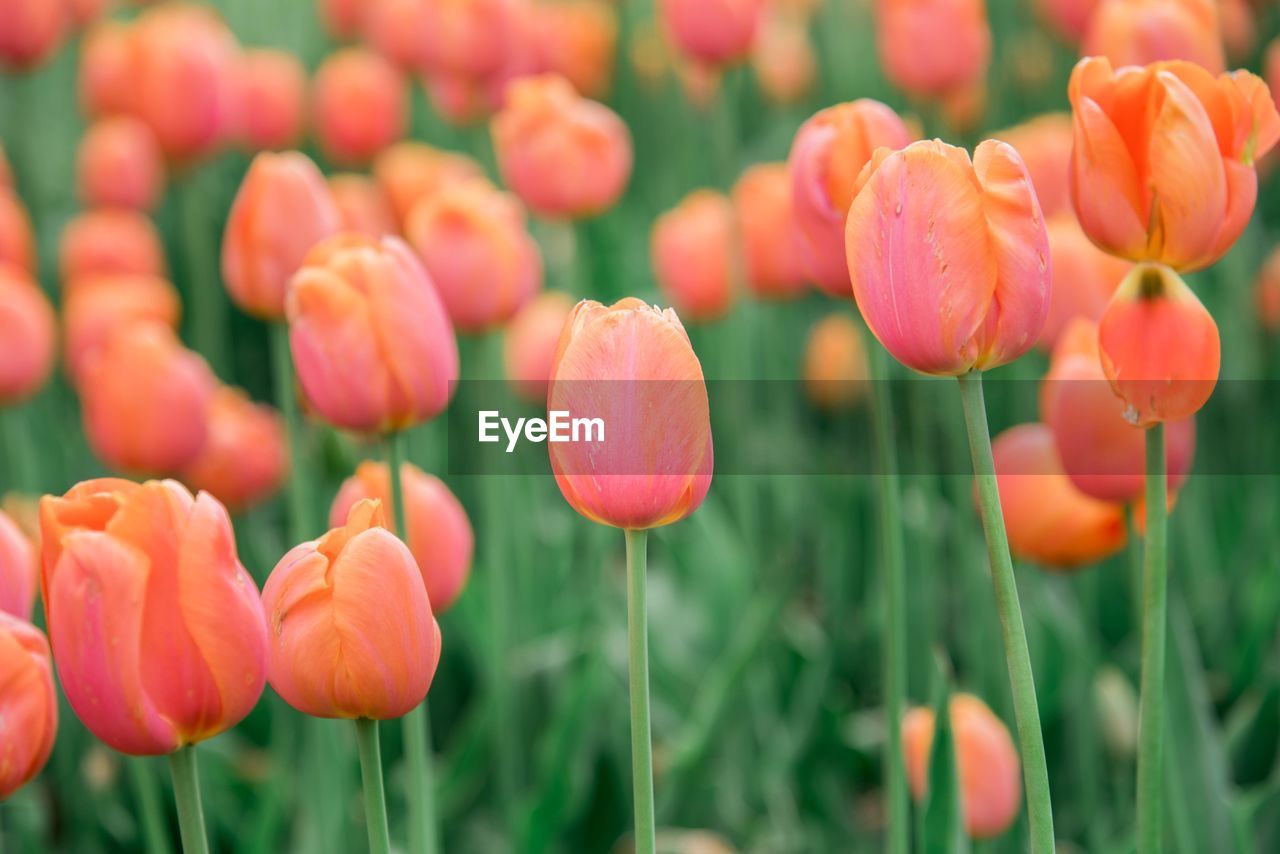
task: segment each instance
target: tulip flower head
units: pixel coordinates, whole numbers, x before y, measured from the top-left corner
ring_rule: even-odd
[[[660,216],[654,224],[651,235],[651,256],[657,284],[678,312],[694,322],[705,322],[717,319],[728,313],[735,298],[739,246],[735,212],[731,202],[719,192],[702,189],[690,193],[676,207]]]
[[[80,198],[88,207],[119,207],[150,211],[158,203],[165,181],[163,156],[153,133],[145,123],[128,116],[115,116],[102,119],[89,128],[80,144],[77,161],[77,175]]]
[[[820,320],[810,331],[804,352],[803,375],[807,394],[811,402],[821,410],[834,411],[851,407],[866,395],[869,367],[862,331],[858,324],[844,313],[832,313]]]
[[[791,174],[786,163],[763,163],[747,168],[734,186],[732,196],[742,241],[743,263],[746,283],[753,294],[761,299],[785,299],[800,296],[808,287],[800,265],[799,238],[793,210]]]
[[[130,82],[133,60],[132,27],[123,21],[106,20],[93,26],[82,39],[77,84],[80,105],[86,115],[91,118],[129,112],[132,107],[132,88]]]
[[[285,701],[303,713],[319,717],[389,719],[404,715],[423,701],[434,677],[441,651],[441,635],[417,565],[407,546],[386,529],[381,503],[364,499],[353,506],[345,522],[317,540],[298,545],[282,558],[265,584],[262,601],[270,628],[270,684]]]
[[[119,274],[163,277],[168,273],[163,246],[157,228],[147,216],[138,211],[113,208],[101,208],[79,214],[66,225],[61,238],[59,253],[59,269],[64,285],[70,286],[81,277],[103,274]]]
[[[0,612],[25,620],[29,618],[34,605],[38,574],[38,566],[35,548],[16,522],[0,509]]]
[[[1081,55],[1106,57],[1115,67],[1144,65],[1167,60],[1184,60],[1195,63],[1215,75],[1226,70],[1217,0],[1101,0],[1090,19],[1081,48]]]
[[[176,331],[181,311],[181,305],[177,292],[168,281],[154,276],[102,275],[82,277],[66,290],[63,301],[64,351],[68,373],[78,385],[88,362],[117,329],[139,322],[157,323]]]
[[[403,137],[407,123],[408,91],[405,79],[399,70],[379,54],[363,48],[345,48],[329,56],[316,72],[313,84],[313,121],[315,133],[326,156],[339,164],[359,164],[368,162],[382,150]]]
[[[397,222],[403,227],[407,222],[410,213],[420,202],[447,187],[460,182],[483,179],[484,173],[478,163],[466,155],[440,150],[419,142],[400,142],[386,149],[373,162],[373,175],[391,205]]]
[[[436,75],[479,79],[498,72],[510,54],[517,46],[518,18],[524,11],[521,0],[432,0],[423,4],[421,59],[424,70]]]
[[[389,201],[379,185],[371,178],[364,175],[352,173],[342,173],[328,177],[329,189],[338,210],[342,231],[360,232],[376,238],[397,233],[398,225]]]
[[[1087,31],[1095,9],[1099,6],[1100,0],[1037,0],[1040,12],[1052,28],[1063,39],[1072,44],[1079,43]]]
[[[505,331],[503,356],[506,376],[516,394],[527,401],[540,404],[545,403],[553,365],[561,334],[567,320],[574,307],[574,301],[566,294],[559,291],[547,291],[537,295],[519,311]]]
[[[549,71],[562,75],[585,97],[600,98],[606,95],[610,88],[615,60],[618,28],[617,13],[611,4],[597,0],[559,0],[533,5],[534,31],[539,62]]]
[[[60,46],[72,22],[70,10],[65,3],[46,0],[8,0],[1,9],[4,27],[0,27],[0,66],[21,71],[30,70],[48,59]]]
[[[789,15],[767,14],[762,25],[753,50],[751,61],[753,71],[764,96],[775,104],[786,105],[798,103],[811,91],[818,74],[818,62],[806,22]]]
[[[297,145],[302,136],[305,125],[306,73],[300,61],[293,55],[280,50],[258,49],[244,52],[236,69],[241,98],[240,137],[251,150],[280,150]]]
[[[765,10],[765,0],[659,0],[659,11],[665,31],[678,50],[695,61],[710,65],[721,65],[741,59],[749,53],[755,41]]]
[[[4,801],[38,774],[44,767],[52,751],[57,731],[57,703],[48,643],[43,633],[25,620],[0,611],[0,721],[4,722],[0,735],[0,802]]]
[[[1101,318],[1115,291],[1131,267],[1130,263],[1100,250],[1085,235],[1072,215],[1066,214],[1049,218],[1047,228],[1052,264],[1052,285],[1048,315],[1038,344],[1048,350],[1074,319],[1082,318],[1095,322]]]
[[[942,99],[976,88],[985,77],[991,54],[991,34],[987,19],[985,0],[875,0],[875,11],[877,42],[885,75],[892,84],[916,98]]]
[[[1014,148],[992,139],[978,145],[972,161],[964,150],[936,141],[917,142],[898,152],[880,149],[858,178],[846,230],[847,257],[855,299],[868,327],[892,355],[908,367],[925,374],[954,375],[996,367],[1018,358],[1038,340],[1048,312],[1051,275],[1046,227],[1029,176]]]
[[[0,264],[15,267],[22,271],[32,274],[36,272],[37,259],[34,232],[26,209],[14,191],[5,186],[0,186]]]
[[[238,723],[255,705],[266,681],[267,629],[256,585],[237,558],[233,532],[224,507],[205,492],[194,496],[174,481],[151,481],[141,484],[115,478],[81,482],[62,497],[48,496],[41,500],[42,586],[53,654],[62,686],[75,713],[96,736],[117,751],[135,755],[159,755],[213,737]]]
[[[27,399],[42,387],[52,370],[55,346],[55,319],[52,306],[37,283],[20,270],[0,263],[0,407]]]
[[[206,441],[195,458],[180,473],[181,480],[193,489],[207,491],[234,512],[246,509],[270,496],[280,487],[287,470],[286,439],[281,417],[272,407],[252,402],[242,390],[223,386],[216,391],[209,405]]]

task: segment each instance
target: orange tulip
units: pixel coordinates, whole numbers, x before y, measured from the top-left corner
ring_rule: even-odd
[[[474,547],[474,535],[465,508],[442,481],[405,462],[401,468],[408,532],[406,540],[424,582],[433,613],[442,615],[450,608],[462,591],[469,576]],[[345,481],[336,496],[330,510],[330,527],[341,527],[356,504],[367,499],[376,499],[390,508],[391,492],[387,464],[363,461],[354,475]],[[384,525],[398,535],[394,522]]]
[[[630,133],[620,117],[602,104],[579,97],[567,81],[556,75],[538,75],[517,80],[508,86],[504,105],[492,122],[491,128],[499,169],[505,182],[536,213],[544,216],[573,218],[595,215],[611,207],[623,193],[631,175],[633,153]]]
[[[122,209],[102,208],[81,213],[68,222],[62,234],[59,255],[59,269],[65,287],[83,277],[115,274],[164,277],[168,271],[159,232],[153,222],[140,212]]]
[[[441,652],[440,631],[415,561],[408,548],[387,529],[380,502],[364,499],[353,507],[345,522],[317,540],[298,545],[281,559],[263,589],[263,604],[270,626],[270,684],[285,701],[300,711],[317,717],[389,719],[404,715],[423,701],[433,680]]]
[[[752,52],[752,67],[763,94],[775,104],[787,105],[799,102],[811,91],[818,75],[818,62],[805,22],[788,16],[773,14],[766,16]]]
[[[407,71],[421,66],[423,62],[423,45],[430,36],[428,29],[429,3],[422,0],[369,0],[362,25],[363,40],[398,67]]]
[[[1017,816],[1021,806],[1021,779],[1019,757],[1007,727],[982,700],[972,695],[962,693],[951,696],[948,708],[966,830],[971,837],[980,839],[998,836],[1009,828]],[[934,712],[927,708],[914,708],[908,712],[903,721],[903,736],[906,770],[913,796],[919,801],[926,796],[928,785],[928,769],[934,732]]]
[[[1022,158],[1033,183],[1042,210],[1047,219],[1061,214],[1072,215],[1069,178],[1072,158],[1073,130],[1071,115],[1063,113],[1046,113],[1001,132],[995,133],[994,137],[1012,145]]]
[[[363,48],[345,48],[330,55],[316,72],[313,84],[314,129],[322,149],[331,160],[344,164],[366,163],[385,148],[403,137],[407,126],[408,92],[406,82],[399,70],[377,53]]]
[[[765,9],[765,0],[659,0],[659,11],[664,28],[675,47],[688,57],[701,63],[716,65],[729,63],[741,59],[749,53],[755,41]]]
[[[615,60],[618,28],[617,14],[612,6],[600,0],[557,0],[533,5],[534,37],[537,43],[538,62],[545,70],[562,75],[585,97],[600,98],[607,94],[610,88]]]
[[[52,369],[55,344],[55,321],[53,309],[39,285],[20,270],[0,264],[0,406],[15,403],[31,396],[45,383]]]
[[[139,484],[117,478],[80,482],[62,497],[46,496],[41,500],[42,586],[53,654],[64,692],[77,716],[99,739],[120,752],[136,755],[160,755],[212,737],[235,725],[249,713],[261,694],[266,677],[267,628],[256,586],[238,559],[233,531],[225,509],[206,492],[195,496],[174,481],[151,481]]]
[[[396,234],[398,230],[396,219],[387,196],[372,178],[351,172],[331,176],[328,181],[329,189],[338,210],[342,231],[360,232],[372,237]]]
[[[121,21],[106,20],[91,28],[82,41],[77,86],[81,107],[89,117],[99,117],[129,111],[132,105],[133,88],[131,83],[134,51],[131,26]]]
[[[651,257],[656,280],[665,297],[671,301],[678,312],[694,322],[704,322],[718,319],[728,313],[735,298],[736,265],[738,246],[734,208],[724,194],[701,188],[689,194],[674,208],[661,215],[654,224],[651,234]]]
[[[985,78],[991,54],[991,34],[987,19],[985,0],[875,0],[876,34],[884,73],[891,83],[914,97],[939,98],[971,89]]]
[[[1216,0],[1102,0],[1091,18],[1081,48],[1082,55],[1106,57],[1115,67],[1144,65],[1167,60],[1188,60],[1215,74],[1226,70]]]
[[[1048,314],[1039,342],[1042,347],[1051,349],[1061,333],[1074,318],[1083,318],[1096,322],[1101,318],[1116,289],[1131,267],[1128,262],[1103,252],[1091,243],[1073,216],[1066,214],[1048,218],[1047,230],[1052,263],[1052,285]]]
[[[39,773],[51,754],[57,732],[57,704],[49,646],[44,634],[25,620],[0,612],[0,721],[4,721],[4,737],[0,739],[0,801],[4,801]]]
[[[87,206],[136,208],[145,211],[155,207],[163,190],[165,175],[162,154],[154,135],[146,124],[128,116],[115,116],[100,120],[90,127],[81,141],[77,161],[78,188],[81,199]]]
[[[803,124],[794,138],[788,160],[793,182],[793,210],[800,237],[800,253],[802,268],[808,277],[829,295],[848,298],[851,293],[849,270],[845,255],[845,225],[856,179],[875,151],[882,147],[897,149],[909,144],[913,136],[893,109],[873,100],[861,99],[821,110]]]
[[[543,404],[546,400],[552,369],[562,330],[575,304],[567,294],[557,291],[549,291],[538,294],[518,312],[506,329],[504,339],[504,363],[506,376],[516,394],[533,403]]]
[[[177,293],[166,280],[151,276],[106,275],[84,277],[68,290],[63,300],[64,354],[68,372],[79,385],[87,363],[117,329],[139,322],[153,322],[176,330],[182,306]]]
[[[300,61],[293,55],[279,50],[258,49],[245,51],[236,67],[241,101],[240,135],[251,150],[280,150],[297,145],[303,134],[305,123],[306,73]]]
[[[319,16],[326,30],[332,38],[340,40],[354,37],[359,31],[364,10],[365,0],[317,0]]]
[[[38,574],[38,566],[35,548],[19,526],[4,511],[0,509],[0,612],[24,620],[30,617],[35,600]]]
[[[377,239],[355,234],[340,235],[317,246],[291,282],[286,302],[292,352],[303,391],[315,411],[336,426],[365,431],[394,431],[435,416],[446,406],[459,370],[457,344],[447,313],[425,270],[407,245],[396,237]]]
[[[1103,369],[1116,394],[1126,403],[1125,419],[1143,428],[1159,422],[1174,421],[1190,417],[1206,403],[1216,384],[1220,366],[1220,341],[1217,327],[1209,313],[1176,273],[1164,266],[1139,263],[1122,282],[1099,324],[1099,342]]]
[[[85,362],[78,376],[86,435],[96,455],[114,469],[130,472],[165,473],[178,471],[195,459],[207,437],[208,409],[217,382],[201,356],[183,348],[171,330],[159,323],[134,323],[114,330]]]
[[[552,370],[547,409],[571,413],[571,417],[601,418],[608,433],[597,442],[589,435],[581,441],[549,444],[551,465],[562,494],[576,511],[595,522],[636,531],[672,524],[691,514],[704,500],[712,478],[713,456],[708,399],[701,366],[675,311],[650,306],[632,297],[607,307],[590,299],[577,304],[565,326]]]
[[[1006,364],[1024,353],[1038,340],[1047,315],[1051,277],[1047,233],[1030,179],[1015,149],[1004,143],[988,139],[976,148],[972,163],[966,151],[935,140],[915,143],[898,152],[879,149],[858,179],[847,223],[847,254],[855,299],[869,328],[892,355],[908,367],[925,374],[956,375]]]
[[[1280,332],[1280,248],[1276,248],[1269,254],[1258,274],[1255,289],[1257,307],[1262,327],[1272,333]]]
[[[865,396],[869,377],[868,359],[861,330],[855,321],[843,313],[832,313],[820,320],[810,330],[804,353],[803,372],[806,392],[811,402],[821,410],[834,411],[851,407]]]
[[[195,459],[182,470],[180,479],[191,488],[208,492],[234,512],[246,509],[270,496],[279,488],[286,474],[287,464],[284,426],[278,413],[269,406],[255,403],[240,389],[222,386],[214,394],[209,404],[207,438]]]
[[[800,268],[799,243],[793,211],[791,173],[786,163],[761,163],[745,170],[734,186],[732,196],[742,240],[746,283],[753,294],[761,298],[793,298],[805,292],[807,283]]]
[[[422,60],[424,69],[432,74],[478,79],[497,72],[514,48],[519,31],[518,20],[523,3],[518,0],[432,0],[424,5]]]
[[[1055,31],[1066,41],[1073,44],[1079,43],[1085,36],[1094,12],[1101,0],[1039,0],[1040,12]]]
[[[30,274],[35,275],[37,264],[35,238],[31,223],[24,205],[14,192],[6,187],[0,185],[0,265],[8,265]]]
[[[222,247],[222,269],[227,288],[234,302],[246,312],[265,319],[278,320],[283,318],[287,285],[313,246],[341,230],[341,216],[322,174],[306,156],[297,152],[279,153],[262,153],[255,158],[237,194],[228,219]]]
[[[1074,109],[1075,143],[1072,164],[1072,198],[1082,226],[1091,239],[1104,250],[1135,261],[1157,261],[1183,271],[1199,269],[1214,262],[1229,249],[1250,219],[1258,189],[1253,163],[1280,139],[1280,117],[1263,81],[1243,70],[1214,78],[1202,68],[1187,62],[1171,62],[1114,71],[1106,58],[1082,59],[1072,74],[1069,94]]]
[[[48,0],[6,0],[0,10],[0,65],[19,70],[28,70],[44,62],[59,48],[72,22],[69,8],[65,3]]]
[[[428,197],[453,184],[485,177],[483,171],[477,162],[466,155],[440,150],[419,142],[402,142],[385,149],[373,163],[374,177],[389,201],[396,219],[403,228],[414,207]]]

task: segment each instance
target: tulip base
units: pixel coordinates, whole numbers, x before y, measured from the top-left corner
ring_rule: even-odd
[[[170,754],[169,761],[179,820],[180,833],[184,854],[208,854],[209,850],[199,788],[197,760],[194,745],[187,745]]]
[[[627,563],[628,615],[629,683],[635,822],[635,851],[639,854],[655,854],[656,839],[650,711],[647,629],[647,531],[625,530]]]
[[[1168,535],[1167,484],[1164,424],[1158,423],[1146,432],[1146,525],[1143,573],[1142,659],[1137,774],[1137,851],[1142,854],[1162,851],[1163,825],[1162,816],[1164,695],[1167,622],[1167,539]]]
[[[364,807],[371,854],[390,854],[390,843],[380,749],[378,721],[362,718],[355,721],[363,785]]]

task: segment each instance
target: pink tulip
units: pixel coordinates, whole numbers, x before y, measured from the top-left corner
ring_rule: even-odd
[[[72,22],[69,6],[61,0],[6,0],[0,7],[0,65],[19,70],[29,70],[49,58],[59,47]]]
[[[941,98],[973,88],[985,78],[991,54],[991,34],[987,19],[985,0],[876,0],[876,33],[883,69],[890,82],[912,96],[922,98]]]
[[[662,292],[678,312],[693,322],[704,322],[717,319],[727,314],[735,297],[736,264],[739,252],[735,212],[729,200],[717,191],[702,189],[690,193],[674,208],[661,215],[654,224],[651,234],[651,256],[655,277]]]
[[[0,186],[0,264],[14,267],[33,276],[36,272],[37,261],[34,231],[25,207],[14,191],[6,187]]]
[[[277,50],[258,49],[243,52],[236,71],[241,101],[240,136],[251,150],[276,150],[289,148],[298,144],[306,127],[305,105],[307,85],[306,72],[299,60],[291,54]]]
[[[153,133],[145,123],[126,115],[101,119],[88,129],[80,144],[77,160],[78,187],[81,200],[89,207],[123,207],[147,211],[153,209],[159,201],[165,183],[165,169],[162,153]]]
[[[345,48],[329,56],[316,72],[313,85],[314,131],[326,156],[340,164],[359,164],[368,162],[382,150],[403,137],[408,121],[408,88],[401,72],[380,55],[364,48]]]
[[[38,574],[38,565],[35,547],[9,515],[0,510],[0,612],[24,620],[29,619],[35,602]]]
[[[37,283],[20,270],[0,264],[0,406],[25,400],[42,387],[51,373],[55,348],[55,319],[52,306]]]
[[[1073,129],[1071,115],[1064,113],[1047,113],[1032,118],[1014,127],[995,133],[993,137],[1012,145],[1023,160],[1034,185],[1039,202],[1046,218],[1052,218],[1060,214],[1072,215],[1069,180],[1073,145]]]
[[[244,510],[265,499],[278,490],[286,474],[287,464],[285,429],[280,415],[271,407],[252,402],[242,390],[224,386],[217,390],[210,402],[206,441],[195,458],[182,471],[180,477],[190,488],[208,492],[234,512]]]
[[[561,334],[575,303],[565,292],[547,291],[537,295],[516,315],[506,329],[504,339],[504,363],[506,376],[516,394],[528,401],[540,404],[545,403],[552,370]]]
[[[1106,57],[1116,68],[1133,65],[1142,66],[1165,60],[1185,60],[1193,62],[1214,74],[1223,72],[1226,66],[1218,18],[1217,0],[1101,0],[1092,16],[1081,47],[1081,55]]]
[[[55,691],[48,643],[43,633],[23,619],[0,612],[0,719],[3,723],[3,735],[0,739],[0,803],[40,773],[53,749],[57,728],[57,696]]]
[[[800,241],[794,215],[791,173],[786,163],[761,163],[746,169],[734,185],[732,196],[741,235],[745,280],[753,294],[762,299],[785,299],[798,296],[807,290],[807,282],[801,269]]]
[[[73,287],[66,289],[63,302],[64,348],[67,371],[75,383],[79,384],[89,361],[117,329],[139,322],[154,322],[176,331],[181,311],[180,299],[172,285],[164,279],[150,276],[106,275],[81,277]]]
[[[1051,349],[1058,338],[1074,319],[1082,318],[1095,322],[1101,318],[1115,291],[1131,267],[1129,262],[1103,252],[1090,242],[1073,216],[1066,214],[1048,218],[1047,229],[1052,265],[1052,282],[1049,310],[1039,343],[1044,348]]]
[[[59,250],[59,268],[64,287],[72,287],[78,279],[89,276],[115,274],[165,277],[167,270],[163,247],[157,227],[148,217],[138,211],[110,208],[100,208],[79,214],[68,222],[62,234]]]
[[[722,64],[741,59],[750,52],[761,23],[765,7],[765,0],[659,0],[659,10],[664,28],[675,47],[690,58],[706,64]]]

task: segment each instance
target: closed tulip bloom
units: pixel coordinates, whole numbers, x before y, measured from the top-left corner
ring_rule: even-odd
[[[163,277],[168,273],[163,246],[156,226],[148,217],[137,211],[114,208],[101,208],[79,214],[67,223],[61,238],[59,253],[59,271],[65,286],[85,277],[115,274]]]
[[[217,390],[210,401],[206,441],[193,461],[182,470],[179,478],[192,489],[209,492],[233,512],[242,511],[272,495],[281,485],[287,468],[285,432],[281,417],[269,406],[255,403],[240,389],[223,386]]]
[[[1129,263],[1106,253],[1096,247],[1083,232],[1073,216],[1066,214],[1048,218],[1047,229],[1052,265],[1052,285],[1048,314],[1039,342],[1042,347],[1051,349],[1061,333],[1073,319],[1082,318],[1095,322],[1101,318],[1116,289],[1131,267]]]
[[[508,85],[504,106],[492,121],[492,133],[499,169],[506,184],[537,214],[549,217],[575,218],[594,215],[611,207],[625,190],[631,174],[633,159],[631,134],[619,116],[604,105],[578,96],[568,81],[554,74],[523,78]]]
[[[0,406],[25,400],[41,388],[52,370],[55,346],[55,319],[52,306],[37,283],[20,270],[0,264]]]
[[[82,376],[87,362],[116,329],[138,322],[158,323],[175,331],[182,311],[177,291],[166,280],[151,276],[105,275],[84,277],[67,290],[63,301],[64,353],[68,372],[77,382]]]
[[[545,404],[553,365],[562,330],[574,306],[573,299],[561,291],[547,291],[537,295],[519,311],[505,330],[503,356],[506,376],[516,394],[531,403]]]
[[[342,231],[361,232],[373,238],[398,233],[398,225],[389,201],[379,185],[371,177],[353,173],[345,173],[331,176],[328,180],[329,189],[338,210]]]
[[[330,55],[317,70],[313,83],[313,115],[314,131],[327,157],[340,164],[359,164],[368,162],[380,151],[403,137],[407,126],[408,88],[402,73],[378,53],[362,48],[347,48]]]
[[[240,136],[251,150],[275,150],[291,148],[299,143],[305,128],[306,73],[300,61],[293,55],[281,50],[257,49],[243,52],[237,67],[241,103]]]
[[[1270,253],[1259,272],[1255,286],[1256,303],[1260,321],[1263,328],[1272,333],[1280,332],[1280,247]]]
[[[936,141],[918,142],[899,152],[878,151],[859,178],[847,225],[847,253],[855,299],[867,325],[889,352],[906,366],[925,374],[954,375],[996,367],[1018,358],[1037,342],[1048,312],[1051,276],[1047,233],[1030,179],[1014,148],[990,139],[977,146],[972,162],[964,150]]]
[[[0,65],[19,70],[28,70],[38,65],[51,56],[59,47],[72,22],[69,8],[66,3],[47,0],[5,0],[0,9]]]
[[[600,0],[555,0],[555,2],[539,3],[533,6],[534,28],[539,63],[547,70],[562,75],[585,97],[600,98],[609,92],[615,62],[618,29],[617,14],[613,6]]]
[[[966,832],[974,839],[992,838],[1005,832],[1017,817],[1021,804],[1021,777],[1019,757],[1007,727],[982,700],[970,694],[959,693],[951,696],[948,710]],[[914,798],[919,801],[926,797],[928,786],[928,770],[935,726],[935,715],[932,709],[922,708],[911,709],[904,718],[902,727],[907,777]]]
[[[381,503],[365,499],[355,505],[343,524],[316,540],[298,545],[281,559],[263,589],[263,604],[270,627],[270,684],[287,703],[303,713],[319,717],[389,719],[403,716],[423,701],[433,680],[441,652],[441,635],[411,550],[386,528]]]
[[[727,314],[735,298],[736,263],[739,249],[734,210],[730,201],[718,191],[703,189],[690,193],[674,208],[661,215],[653,226],[650,245],[653,268],[659,288],[679,313],[694,322],[705,322],[717,319]]]
[[[0,720],[5,725],[0,740],[0,802],[5,800],[33,778],[43,769],[52,751],[57,731],[57,703],[48,643],[43,633],[23,619],[0,612]]]
[[[991,34],[987,19],[985,0],[876,0],[875,9],[877,40],[884,72],[891,83],[914,97],[938,98],[971,88],[985,77],[991,54]]]
[[[1066,113],[1045,113],[992,136],[1013,146],[1021,157],[1033,182],[1045,218],[1052,218],[1060,214],[1072,215],[1069,174],[1070,175],[1073,141],[1073,126],[1071,116]]]
[[[100,120],[90,127],[81,141],[77,158],[77,176],[80,199],[89,207],[123,207],[146,211],[154,208],[163,192],[165,171],[162,153],[151,130],[145,123],[127,116],[114,116]]]
[[[37,586],[38,566],[35,548],[14,520],[0,509],[0,613],[8,614],[23,620],[29,619],[34,605]]]
[[[807,282],[800,268],[799,243],[793,210],[791,173],[786,163],[761,163],[748,168],[734,185],[732,196],[741,237],[746,281],[751,293],[762,299],[784,299],[798,296],[807,290]]]
[[[714,467],[708,399],[702,369],[683,327],[673,309],[662,310],[630,297],[608,307],[587,299],[576,306],[564,328],[552,372],[547,409],[570,412],[575,417],[601,418],[608,429],[604,440],[549,444],[551,465],[562,494],[577,512],[598,523],[636,531],[672,524],[691,514],[706,497]]]
[[[1072,44],[1080,42],[1085,35],[1094,12],[1101,0],[1039,0],[1038,5],[1043,16],[1060,37]]]
[[[87,117],[97,117],[129,111],[132,105],[133,48],[132,27],[123,21],[105,20],[90,29],[82,40],[77,85],[80,104]]]
[[[408,529],[407,537],[396,529],[392,519],[385,526],[405,540],[420,572],[434,614],[444,614],[458,598],[469,576],[474,548],[474,534],[465,510],[460,502],[442,481],[405,462],[401,469]],[[340,528],[355,506],[366,499],[376,499],[386,507],[390,507],[391,493],[387,464],[363,461],[354,475],[345,481],[336,496],[330,510],[330,526]]]
[[[53,654],[63,689],[76,714],[99,739],[120,752],[135,755],[162,755],[215,736],[241,721],[257,702],[266,681],[267,631],[257,587],[238,559],[231,524],[223,506],[205,492],[195,497],[177,482],[101,479],[81,482],[61,497],[46,496],[41,500],[42,586]]]
[[[36,273],[37,261],[35,239],[31,223],[25,207],[14,191],[4,186],[0,186],[0,265],[8,265],[30,274]]]
[[[292,352],[302,388],[313,409],[335,426],[364,431],[395,431],[435,416],[446,406],[459,370],[457,343],[446,311],[423,266],[404,242],[392,237],[377,239],[350,234],[338,236],[318,245],[291,283],[286,303]]]
[[[1182,420],[1195,414],[1209,399],[1218,378],[1221,354],[1218,327],[1209,313],[1177,274],[1165,266],[1142,264],[1135,266],[1118,289],[1099,324],[1099,344],[1103,370],[1115,393],[1126,403],[1125,418],[1143,428],[1159,422]]]
[[[804,351],[803,374],[807,396],[816,407],[823,410],[834,411],[851,407],[866,395],[869,370],[867,355],[861,329],[853,319],[842,313],[832,313],[822,319],[810,330]]]
[[[505,61],[519,31],[516,19],[521,12],[522,0],[430,0],[424,4],[422,62],[425,70],[434,74],[478,79],[497,72]]]
[[[1184,61],[1113,70],[1107,59],[1094,57],[1080,61],[1072,75],[1069,93],[1074,110],[1075,142],[1071,173],[1073,202],[1083,229],[1104,250],[1135,261],[1156,261],[1185,272],[1212,264],[1231,247],[1248,222],[1256,200],[1257,178],[1252,164],[1280,139],[1280,117],[1263,81],[1243,70],[1215,78],[1201,67]]]
[[[1224,71],[1225,63],[1216,0],[1102,0],[1091,18],[1081,49],[1081,55],[1106,57],[1115,67],[1140,66],[1167,60],[1185,60],[1193,62],[1214,74]]]
[[[660,0],[659,11],[664,29],[676,48],[691,59],[707,64],[719,65],[741,59],[750,52],[760,26],[765,7],[765,0]]]
[[[419,142],[405,141],[389,147],[379,154],[373,165],[374,177],[388,200],[397,221],[403,227],[406,223],[410,213],[419,203],[443,189],[454,184],[484,177],[483,171],[477,162],[464,154],[440,150]]]
[[[788,105],[801,101],[812,89],[818,73],[818,63],[806,23],[788,16],[774,14],[766,16],[752,52],[752,67],[763,94],[775,104]]]
[[[194,459],[207,440],[208,409],[217,383],[202,357],[183,348],[171,330],[159,323],[134,323],[114,330],[86,361],[78,376],[86,435],[95,454],[110,467],[126,472],[167,473],[179,471]]]
[[[429,2],[422,0],[373,0],[367,4],[361,29],[364,41],[397,66],[406,71],[422,67],[423,62],[423,45],[430,36],[427,22]]]
[[[331,37],[339,40],[351,38],[357,35],[361,26],[365,0],[316,0],[319,16],[326,30]]]
[[[793,183],[793,209],[800,240],[801,263],[805,274],[828,295],[847,298],[851,295],[849,270],[845,255],[845,224],[857,177],[878,148],[899,149],[909,144],[913,137],[901,119],[892,109],[877,101],[861,99],[821,110],[804,123],[795,136],[788,160]]]
[[[297,152],[261,153],[254,160],[237,194],[228,219],[222,247],[222,271],[229,294],[241,309],[263,319],[278,320],[283,318],[286,290],[290,279],[298,270],[312,247],[341,230],[341,216],[323,175],[305,155]]]

